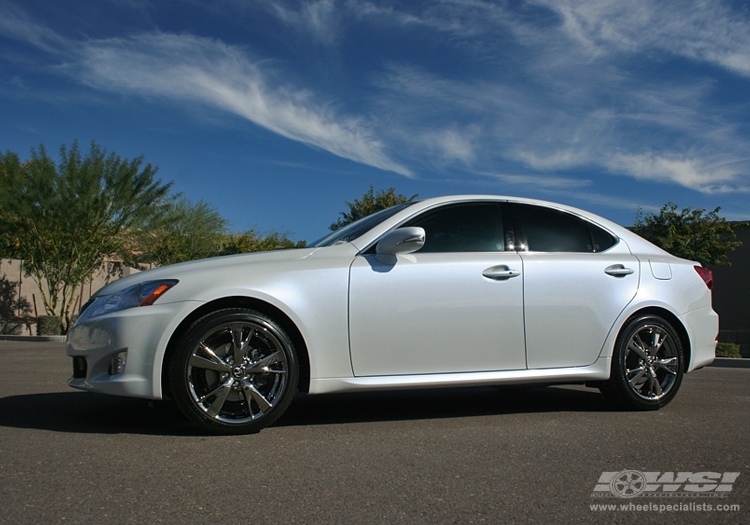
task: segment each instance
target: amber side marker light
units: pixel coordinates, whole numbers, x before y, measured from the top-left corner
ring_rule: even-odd
[[[149,294],[138,306],[146,306],[151,305],[162,295],[173,286],[176,282],[172,283],[164,283],[160,285]]]
[[[708,288],[708,289],[712,290],[714,285],[713,276],[712,271],[706,268],[699,266],[694,266],[694,268],[703,280]]]

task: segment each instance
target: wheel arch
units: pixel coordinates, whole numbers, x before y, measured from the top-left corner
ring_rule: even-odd
[[[662,318],[672,326],[680,339],[683,351],[683,369],[686,374],[691,360],[691,345],[689,335],[684,325],[674,313],[664,308],[656,306],[648,306],[640,309],[632,313],[623,324],[619,330],[617,338],[619,339],[620,335],[629,325],[633,320],[648,315],[654,315]]]
[[[305,393],[309,392],[310,374],[310,364],[307,346],[301,333],[294,322],[279,308],[265,301],[256,298],[239,296],[235,296],[217,299],[204,304],[186,316],[171,335],[161,364],[161,377],[162,391],[165,395],[169,395],[170,391],[168,364],[172,357],[180,340],[194,322],[207,314],[218,310],[230,308],[243,308],[257,311],[274,319],[287,333],[293,342],[299,362],[299,376],[298,391]]]

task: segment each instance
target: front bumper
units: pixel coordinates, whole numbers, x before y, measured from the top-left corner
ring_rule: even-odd
[[[85,321],[74,326],[68,334],[66,353],[73,358],[74,372],[68,383],[73,388],[107,394],[154,399],[162,399],[161,371],[163,358],[169,339],[181,320],[200,303],[192,302],[179,302],[132,308]],[[124,356],[125,362],[121,372],[112,364]]]

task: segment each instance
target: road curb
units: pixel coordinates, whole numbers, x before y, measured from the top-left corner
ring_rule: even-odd
[[[746,358],[716,358],[709,366],[713,367],[736,368],[750,368],[750,359]]]
[[[24,336],[4,335],[0,335],[0,341],[30,342],[51,342],[62,343],[66,342],[66,336],[62,335],[34,336]]]

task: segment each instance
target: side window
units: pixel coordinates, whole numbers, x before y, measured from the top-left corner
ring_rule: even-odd
[[[598,252],[603,251],[615,244],[616,239],[603,229],[569,213],[539,206],[515,204],[512,208],[523,238],[522,243],[524,250],[542,252]]]
[[[424,228],[426,235],[425,245],[417,253],[434,252],[479,252],[504,251],[502,215],[499,203],[484,202],[447,205],[425,212],[403,224],[402,227],[417,226]]]
[[[601,252],[606,250],[616,244],[617,239],[608,232],[597,226],[592,224],[589,224],[594,242],[594,252]]]

